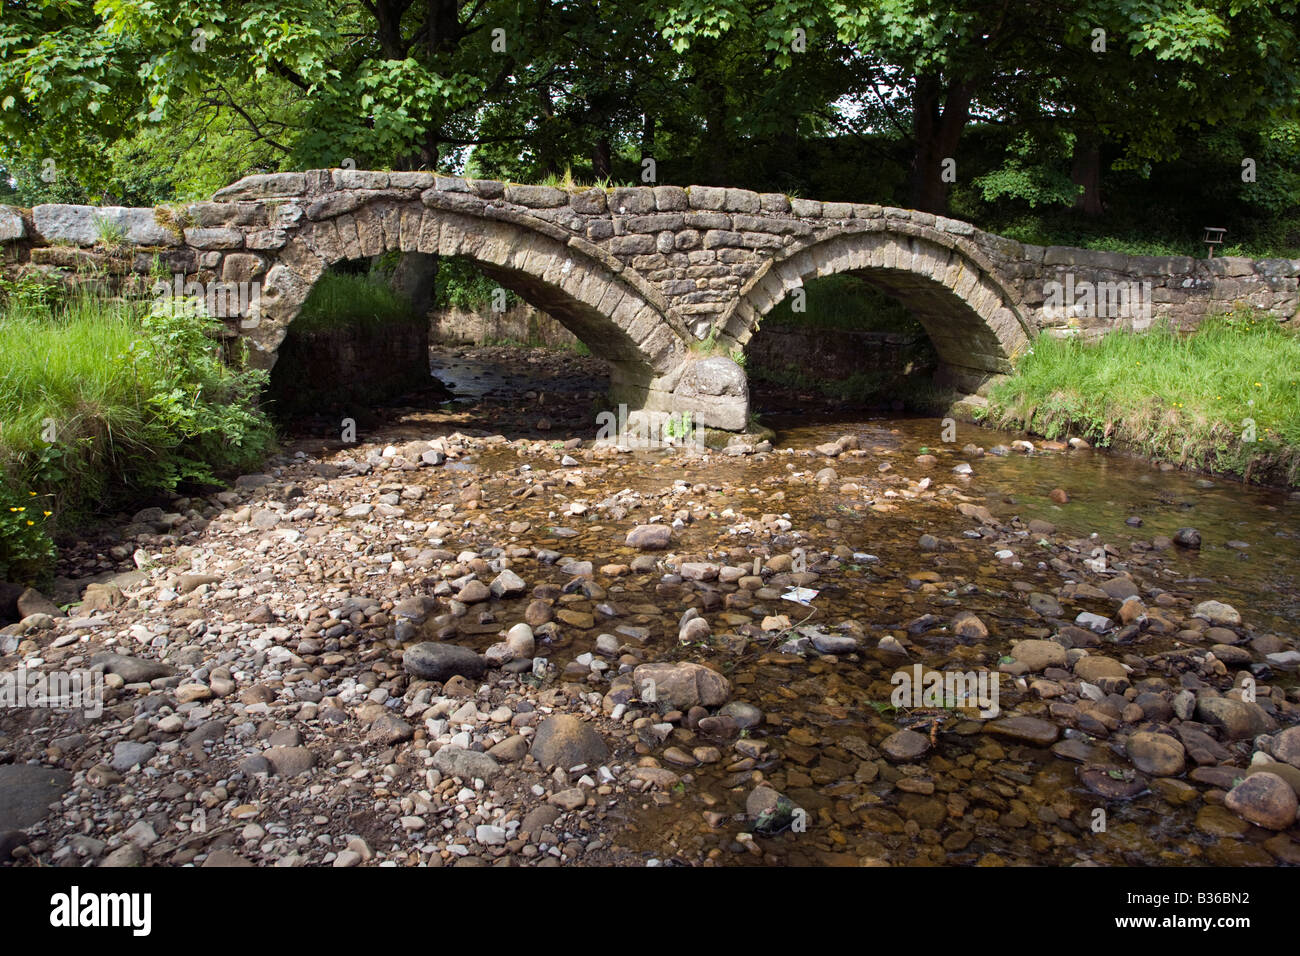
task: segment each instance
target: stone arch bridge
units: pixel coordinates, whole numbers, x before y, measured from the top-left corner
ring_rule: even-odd
[[[409,172],[333,170],[251,175],[218,192],[211,201],[151,209],[46,205],[29,210],[0,207],[0,247],[11,261],[69,268],[89,259],[138,276],[168,274],[203,288],[229,288],[227,328],[248,341],[255,364],[270,368],[288,328],[319,277],[336,262],[400,251],[418,268],[426,256],[464,256],[501,285],[554,317],[612,365],[612,400],[654,412],[691,411],[700,424],[740,431],[748,420],[748,390],[742,369],[728,357],[743,348],[768,310],[812,278],[852,272],[900,300],[924,326],[939,355],[939,378],[963,392],[978,393],[1043,331],[1093,331],[1128,322],[1139,328],[1164,315],[1186,329],[1207,315],[1247,304],[1294,322],[1300,261],[1139,257],[1061,247],[1034,247],[978,230],[967,223],[901,208],[816,201],[721,187],[555,188]]]

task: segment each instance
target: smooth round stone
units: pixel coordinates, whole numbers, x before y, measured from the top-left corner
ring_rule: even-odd
[[[1206,601],[1199,604],[1193,609],[1192,616],[1206,620],[1212,625],[1222,627],[1231,627],[1240,625],[1241,621],[1240,613],[1231,605],[1217,601]]]
[[[1014,659],[1023,664],[1032,672],[1040,672],[1049,667],[1067,667],[1066,649],[1055,641],[1032,639],[1019,642],[1012,649],[1011,653]],[[1049,616],[1059,616],[1059,604],[1057,613]]]
[[[904,729],[887,736],[880,746],[881,751],[890,759],[896,762],[914,761],[930,749],[930,739],[924,735],[911,730]]]
[[[1185,766],[1185,749],[1181,741],[1167,734],[1148,732],[1138,732],[1128,737],[1127,748],[1128,754],[1135,767],[1145,773],[1160,777],[1175,776],[1181,773]]]
[[[763,722],[763,714],[761,710],[753,705],[743,701],[730,701],[719,709],[718,716],[729,718],[739,730],[750,729],[759,725]]]
[[[1121,768],[1092,767],[1079,770],[1079,779],[1088,790],[1105,798],[1122,800],[1134,798],[1148,789],[1147,779],[1139,773]]]
[[[403,667],[413,676],[432,681],[445,681],[456,675],[472,678],[481,677],[486,670],[486,661],[471,649],[452,644],[433,642],[424,642],[407,649],[403,655]]]
[[[1295,791],[1281,776],[1267,772],[1258,772],[1250,775],[1228,793],[1224,802],[1225,806],[1243,819],[1258,826],[1273,830],[1285,830],[1296,822],[1298,803]]]
[[[534,737],[530,752],[534,759],[544,768],[557,767],[564,769],[580,765],[597,766],[609,759],[609,751],[602,737],[586,722],[573,715],[557,715],[548,718],[540,724]]]

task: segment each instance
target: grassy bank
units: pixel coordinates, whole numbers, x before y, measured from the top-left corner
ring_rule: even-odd
[[[1182,335],[1163,325],[1143,333],[1115,330],[1094,343],[1041,336],[1018,362],[1014,375],[993,388],[985,422],[998,426],[1022,428],[1051,438],[1077,434],[1099,445],[1122,445],[1152,458],[1263,482],[1293,485],[1300,483],[1300,335],[1282,328],[1273,317],[1241,312],[1207,320],[1194,333]]]
[[[267,419],[252,404],[264,378],[260,372],[234,370],[221,362],[214,321],[184,299],[152,305],[78,296],[62,302],[35,302],[12,295],[0,300],[0,525],[0,578],[27,583],[49,575],[53,553],[51,540],[58,531],[68,531],[117,508],[184,487],[215,483],[218,474],[254,467],[273,445],[274,433]]]

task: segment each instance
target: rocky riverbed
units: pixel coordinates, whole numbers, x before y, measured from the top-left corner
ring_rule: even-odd
[[[436,409],[397,409],[349,444],[326,422],[225,491],[141,510],[110,532],[67,549],[56,593],[18,598],[19,621],[0,630],[4,669],[103,672],[104,713],[44,708],[0,709],[0,858],[16,865],[194,865],[1011,864],[1291,864],[1300,862],[1300,700],[1294,607],[1296,499],[1118,461],[1089,449],[960,427],[958,441],[944,442],[939,421],[777,422],[777,439],[703,453],[680,448],[636,453],[593,439],[599,364],[568,354],[487,351],[443,356],[473,400]],[[998,713],[982,715],[975,700],[895,701],[898,674],[982,674],[996,686]]]

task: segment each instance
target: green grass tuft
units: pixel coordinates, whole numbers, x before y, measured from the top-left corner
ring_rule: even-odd
[[[68,530],[119,505],[139,505],[142,498],[217,481],[216,474],[247,469],[259,463],[274,444],[274,429],[253,404],[265,373],[233,368],[221,362],[215,322],[194,302],[136,303],[79,295],[52,306],[8,295],[0,308],[0,479],[7,492],[0,510],[0,577],[30,581],[48,575],[53,552],[45,546],[57,529]],[[13,496],[41,503],[24,512]]]

